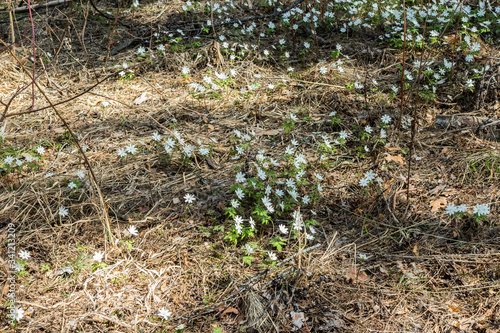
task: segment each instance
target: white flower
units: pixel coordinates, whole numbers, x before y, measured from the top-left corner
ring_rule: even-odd
[[[265,180],[267,176],[265,172],[262,169],[258,168],[258,176],[261,180]]]
[[[126,149],[121,148],[119,149],[118,149],[117,153],[119,157],[125,157],[127,154],[125,150]]]
[[[479,216],[485,216],[489,214],[490,213],[490,209],[488,205],[489,204],[475,204],[477,205],[473,207],[473,213],[478,215]]]
[[[64,217],[68,215],[69,214],[68,209],[64,208],[66,207],[61,206],[59,209],[59,210],[58,214],[62,217]]]
[[[464,204],[459,205],[461,206],[456,207],[456,211],[460,213],[465,213],[467,210],[467,206]]]
[[[133,225],[131,225],[127,230],[131,235],[136,236],[138,235],[138,231],[136,227]]]
[[[7,315],[14,321],[19,322],[24,316],[24,310],[20,308],[14,307],[14,308],[11,314]]]
[[[246,243],[245,248],[248,254],[253,254],[254,252],[253,248],[248,244],[247,245]]]
[[[165,319],[166,320],[168,320],[172,314],[172,312],[164,308],[160,309],[157,313],[157,315]]]
[[[126,152],[127,152],[133,155],[137,150],[137,149],[134,144],[129,144],[129,145],[125,147]]]
[[[72,180],[68,185],[69,188],[73,189],[77,188],[77,186]]]
[[[268,251],[268,255],[270,260],[272,261],[276,261],[277,259],[277,258],[276,254],[272,253],[274,252]]]
[[[310,199],[308,195],[305,195],[302,199],[303,203],[307,205],[310,201]]]
[[[373,131],[372,127],[371,127],[367,125],[365,128],[365,132],[369,133],[370,135]]]
[[[279,226],[279,228],[281,233],[286,234],[288,234],[288,230],[286,226],[282,224]]]
[[[362,178],[359,182],[360,185],[364,187],[368,186],[368,185],[370,181],[370,180],[366,178]]]
[[[15,159],[11,156],[7,156],[4,160],[5,163],[11,165],[14,160]]]
[[[448,204],[445,209],[448,215],[450,216],[454,215],[457,211],[457,207],[453,204]]]
[[[310,45],[310,43],[308,42],[304,42],[304,47],[307,49],[309,49]]]
[[[137,52],[139,55],[143,55],[146,51],[144,47],[143,48],[142,46],[138,48]]]
[[[182,69],[181,73],[185,75],[189,74],[190,73],[190,69],[186,66],[185,65]]]
[[[139,1],[137,0],[133,0],[132,7],[136,7],[136,9],[139,5]]]
[[[154,132],[152,135],[152,139],[155,141],[161,141],[162,137],[161,136],[158,132]]]
[[[85,177],[85,173],[84,170],[78,170],[77,169],[76,174],[80,179],[83,179]]]
[[[235,209],[239,207],[240,205],[239,201],[235,199],[232,199],[231,202],[231,206],[235,208]]]
[[[37,149],[37,153],[40,155],[43,155],[45,152],[45,150],[43,146],[39,146]]]
[[[244,183],[246,179],[245,176],[246,175],[242,172],[238,172],[236,176],[236,182],[240,183]]]
[[[340,138],[345,140],[350,135],[347,133],[348,132],[344,130],[339,133]]]
[[[100,252],[95,252],[93,258],[93,260],[98,262],[102,262],[102,261],[104,257],[104,253],[103,253],[99,251]]]
[[[293,72],[294,70],[294,68],[292,67],[288,67],[287,70],[289,72]]]
[[[326,74],[328,71],[327,67],[321,67],[319,71],[321,72],[319,73],[323,75]]]
[[[251,229],[255,229],[255,222],[251,216],[249,219],[249,222]]]
[[[322,181],[323,179],[323,178],[320,174],[316,173],[314,173],[314,175],[317,179]]]
[[[363,253],[359,253],[358,255],[361,261],[364,261],[368,259],[368,256],[367,255]]]
[[[365,177],[365,178],[369,180],[369,181],[374,180],[377,175],[376,173],[375,173],[371,170],[370,170],[366,172]]]
[[[44,177],[47,177],[48,178],[53,176],[53,173],[48,173],[44,175],[46,176]]]
[[[186,194],[184,197],[186,203],[187,202],[189,204],[193,203],[195,200],[196,199],[194,195],[190,194]]]
[[[25,259],[26,260],[30,258],[30,253],[27,251],[23,250],[19,252],[19,256],[21,259]]]

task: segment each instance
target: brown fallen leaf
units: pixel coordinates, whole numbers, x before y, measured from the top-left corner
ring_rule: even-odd
[[[395,156],[389,155],[385,157],[385,160],[388,162],[395,162],[404,165],[406,164],[406,162],[402,156],[400,155]]]
[[[435,200],[430,203],[431,209],[431,211],[435,212],[441,208],[445,208],[447,204],[447,201],[445,197],[441,197]]]
[[[355,283],[360,282],[365,282],[370,280],[370,279],[365,272],[357,270],[356,267],[351,267],[349,268],[348,268],[345,274],[345,277],[350,281]]]
[[[223,311],[221,315],[224,316],[230,313],[237,314],[235,315],[239,314],[239,312],[236,308],[230,307],[228,308],[227,309]]]
[[[401,150],[401,148],[399,147],[383,147],[386,149],[390,151],[394,151]]]

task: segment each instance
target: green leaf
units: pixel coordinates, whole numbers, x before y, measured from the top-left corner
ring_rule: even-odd
[[[243,263],[249,265],[247,266],[251,266],[251,263],[254,258],[253,256],[243,256],[242,259]]]

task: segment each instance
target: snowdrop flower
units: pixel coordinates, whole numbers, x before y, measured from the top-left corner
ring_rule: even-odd
[[[288,67],[287,70],[289,72],[293,72],[294,70],[294,68],[292,67]]]
[[[311,48],[310,47],[310,43],[308,42],[304,42],[304,47],[307,49]]]
[[[127,230],[131,235],[136,236],[138,235],[138,231],[136,227],[133,225],[131,225]]]
[[[286,234],[288,234],[288,229],[285,225],[281,224],[279,227],[281,233]]]
[[[372,127],[371,127],[367,125],[365,128],[365,132],[369,133],[370,135],[373,131]]]
[[[45,177],[48,178],[53,176],[53,173],[49,173],[45,174]]]
[[[190,194],[186,194],[184,197],[186,203],[190,204],[194,202],[196,198],[195,197],[194,195]]]
[[[327,67],[321,67],[319,71],[321,72],[319,73],[323,75],[326,74],[328,71]]]
[[[358,255],[360,259],[362,262],[368,259],[368,256],[367,255],[363,253],[359,253]]]
[[[189,67],[185,66],[184,66],[181,71],[181,72],[183,75],[187,75],[191,72],[190,71]]]
[[[288,187],[295,188],[295,181],[291,178],[290,178],[286,180],[286,186]]]
[[[27,251],[23,250],[19,252],[19,256],[21,259],[25,259],[26,260],[30,258],[30,253]]]
[[[231,206],[235,208],[235,209],[239,207],[240,205],[239,201],[235,199],[232,199],[231,202]]]
[[[144,47],[143,48],[142,46],[138,48],[137,52],[139,55],[143,55],[146,51]]]
[[[467,210],[467,206],[464,204],[459,205],[461,206],[456,207],[456,211],[460,213],[465,213]]]
[[[69,188],[73,189],[77,188],[77,186],[72,180],[68,185]]]
[[[69,214],[68,209],[64,208],[66,207],[61,206],[59,209],[59,210],[58,214],[62,217],[64,217],[68,215]]]
[[[43,155],[45,152],[45,150],[43,146],[39,146],[37,149],[37,153],[40,155]]]
[[[307,240],[314,240],[314,236],[311,235],[306,233],[305,236]]]
[[[100,252],[95,252],[94,257],[93,255],[93,260],[98,262],[102,262],[102,261],[104,257],[104,253],[103,253],[99,251]]]
[[[302,199],[303,203],[307,205],[310,201],[310,197],[309,199],[308,195],[305,195]]]
[[[268,251],[268,255],[270,260],[272,261],[276,261],[277,259],[277,258],[276,254],[272,253],[274,252]]]
[[[383,129],[381,129],[380,132],[380,137],[382,138],[386,138],[387,136],[387,134],[385,130]]]
[[[168,320],[172,314],[172,312],[164,308],[161,308],[157,313],[158,316],[163,318],[164,320]]]

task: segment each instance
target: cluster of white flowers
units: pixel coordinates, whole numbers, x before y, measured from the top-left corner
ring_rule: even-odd
[[[453,204],[448,204],[445,209],[446,213],[450,216],[457,214],[463,213],[467,213],[467,211],[468,207],[464,204],[462,204],[457,206]],[[488,204],[476,204],[476,205],[472,207],[473,211],[473,215],[474,214],[480,217],[482,216],[486,216],[490,214],[490,208]]]
[[[364,187],[368,186],[370,183],[371,182],[376,179],[377,175],[373,170],[368,170],[370,171],[367,171],[364,177],[359,182],[360,185]]]

